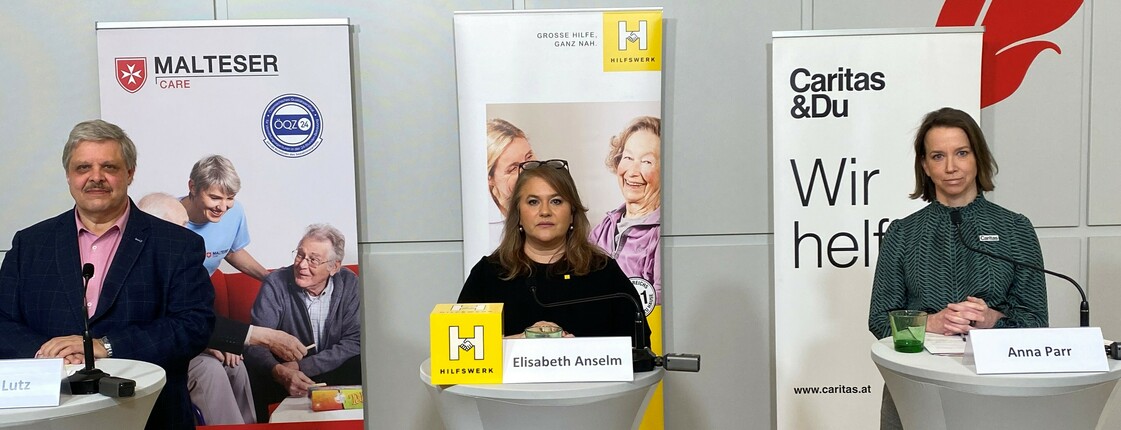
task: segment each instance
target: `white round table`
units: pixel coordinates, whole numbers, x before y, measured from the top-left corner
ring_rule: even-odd
[[[978,375],[972,365],[963,364],[963,356],[936,356],[924,351],[917,353],[898,353],[894,349],[889,337],[874,342],[871,347],[871,356],[881,373],[891,393],[903,424],[908,430],[980,428],[991,429],[1094,429],[1121,374],[1121,361],[1108,360],[1110,371],[1090,373],[1057,373]]]
[[[61,394],[60,406],[50,407],[0,409],[0,428],[28,430],[99,429],[127,430],[144,428],[153,406],[166,381],[165,372],[160,366],[145,362],[121,359],[97,359],[96,367],[113,376],[136,380],[135,396],[115,399],[100,394],[80,395]],[[68,371],[80,369],[81,365],[66,366]]]
[[[483,384],[432,385],[430,361],[426,359],[420,366],[420,378],[426,384],[447,430],[512,429],[573,429],[577,428],[636,429],[657,383],[664,376],[664,369],[658,368],[652,371],[635,373],[633,382]]]

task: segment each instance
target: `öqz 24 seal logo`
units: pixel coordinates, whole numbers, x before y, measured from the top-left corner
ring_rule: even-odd
[[[262,115],[262,130],[265,137],[264,142],[268,148],[277,154],[285,157],[294,158],[302,157],[314,151],[322,142],[323,119],[318,109],[312,101],[305,97],[297,94],[284,94],[273,99],[267,106]]]

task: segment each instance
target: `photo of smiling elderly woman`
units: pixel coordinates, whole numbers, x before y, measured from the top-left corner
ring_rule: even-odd
[[[187,212],[189,220],[186,227],[204,237],[207,254],[204,264],[210,274],[214,274],[223,259],[238,270],[249,275],[258,280],[263,280],[268,272],[245,248],[250,242],[249,232],[244,209],[235,199],[235,195],[240,191],[241,181],[231,161],[220,155],[209,155],[196,162],[190,172],[188,183],[189,194],[180,200]]]
[[[636,285],[644,281],[652,286],[655,298],[644,298],[644,302],[662,304],[662,291],[660,261],[660,211],[661,207],[660,168],[660,119],[652,116],[642,116],[632,120],[621,132],[610,139],[610,150],[605,161],[607,168],[616,177],[624,202],[616,209],[609,211],[589,236],[589,240],[601,247],[615,260]]]

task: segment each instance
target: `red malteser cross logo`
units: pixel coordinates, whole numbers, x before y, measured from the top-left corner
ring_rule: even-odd
[[[147,78],[146,61],[145,57],[121,57],[115,59],[115,65],[116,79],[123,89],[131,93],[137,92],[145,83]]]
[[[1061,55],[1061,49],[1057,44],[1040,37],[1057,29],[1067,22],[1082,6],[1083,0],[946,0],[937,21],[936,26],[968,26],[983,25],[985,29],[982,49],[981,108],[987,107],[1007,98],[1017,90],[1023,81],[1028,69],[1039,54],[1048,48]]]

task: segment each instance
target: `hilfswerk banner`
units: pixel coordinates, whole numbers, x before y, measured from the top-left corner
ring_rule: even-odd
[[[138,145],[138,167],[131,193],[135,201],[154,191],[180,197],[188,195],[188,177],[193,164],[205,155],[222,155],[232,162],[242,182],[234,201],[243,209],[252,236],[248,250],[265,268],[274,269],[293,264],[292,252],[308,224],[326,222],[340,229],[347,239],[344,264],[358,264],[353,120],[350,69],[349,26],[345,19],[326,20],[200,21],[165,23],[100,23],[98,29],[99,80],[102,118],[121,126]],[[221,270],[227,273],[234,269],[225,265]]]
[[[501,239],[509,194],[519,173],[518,163],[529,160],[566,159],[594,230],[589,238],[617,260],[642,298],[652,332],[652,350],[661,354],[661,310],[663,291],[660,245],[661,183],[661,116],[662,14],[660,9],[631,10],[528,11],[510,12],[456,12],[454,22],[459,99],[465,276],[482,257],[491,254]],[[642,428],[662,428],[661,389],[653,397]]]
[[[889,223],[921,208],[925,202],[907,199],[914,186],[913,136],[924,114],[945,106],[957,107],[979,119],[981,33],[976,29],[902,30],[872,32],[775,32],[773,42],[773,121],[775,324],[775,351],[777,423],[778,429],[873,428],[879,419],[883,381],[868,355],[874,338],[867,329],[870,295],[879,244]]]

